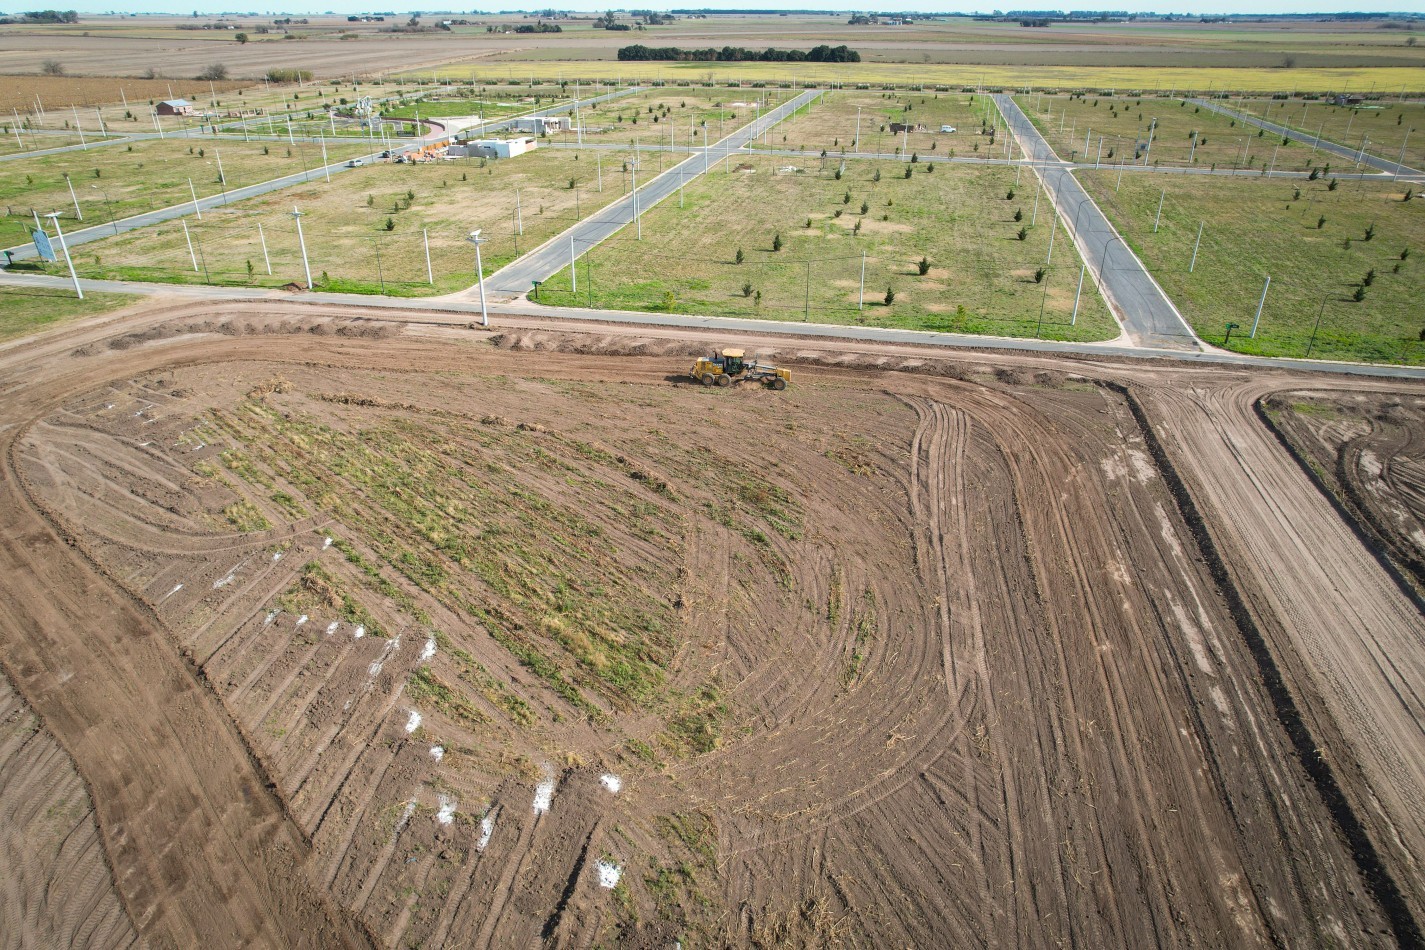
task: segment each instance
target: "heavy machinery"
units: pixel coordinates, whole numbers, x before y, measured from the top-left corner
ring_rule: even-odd
[[[758,361],[755,356],[749,360],[742,349],[725,349],[720,352],[715,351],[711,357],[699,357],[690,371],[691,376],[705,386],[729,386],[736,382],[754,382],[763,384],[768,388],[780,391],[786,389],[791,377],[790,370]]]

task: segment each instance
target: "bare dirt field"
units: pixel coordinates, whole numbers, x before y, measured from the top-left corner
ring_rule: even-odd
[[[459,946],[596,945],[1386,945],[1420,939],[1422,816],[1420,614],[1251,407],[1276,391],[1359,389],[1330,377],[759,339],[738,340],[795,368],[788,391],[701,389],[680,374],[709,343],[684,331],[585,329],[506,317],[492,336],[451,323],[309,305],[171,304],[72,324],[0,354],[0,664],[85,776],[122,900],[148,941]],[[1380,384],[1414,406],[1421,386]]]

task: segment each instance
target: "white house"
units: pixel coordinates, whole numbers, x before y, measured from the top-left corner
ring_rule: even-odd
[[[528,136],[509,139],[490,139],[474,140],[450,146],[446,154],[452,157],[512,158],[538,148],[538,139]]]
[[[512,126],[516,131],[530,133],[537,135],[544,135],[570,131],[572,127],[570,118],[563,116],[536,116],[515,119]]]

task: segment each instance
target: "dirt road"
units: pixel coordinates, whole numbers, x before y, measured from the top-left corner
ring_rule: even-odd
[[[1383,945],[1410,940],[1421,892],[1416,842],[1422,744],[1407,686],[1418,681],[1420,615],[1251,409],[1261,394],[1302,387],[1302,376],[1240,371],[766,339],[737,340],[794,366],[787,393],[690,387],[677,374],[701,343],[684,331],[600,327],[593,335],[530,317],[503,321],[498,334],[350,320],[341,308],[186,304],[89,321],[0,354],[5,449],[0,644],[7,672],[88,781],[118,888],[140,934],[155,942],[361,942],[365,929],[382,945],[668,944],[1169,945]],[[1316,390],[1361,385],[1313,376]]]

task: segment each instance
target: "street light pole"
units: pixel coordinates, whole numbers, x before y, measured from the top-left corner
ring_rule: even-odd
[[[1249,336],[1254,339],[1257,331],[1267,294],[1271,281],[1270,275],[1267,275],[1262,293]]]
[[[82,212],[76,196],[70,176],[66,172],[64,176],[70,192],[76,215],[77,221],[82,222],[83,220]]]
[[[1330,295],[1329,293],[1323,297],[1306,353],[1305,358],[1309,359],[1311,355],[1326,303],[1329,299]]]
[[[308,290],[313,289],[313,283],[302,229],[300,219],[304,213],[299,211],[295,206],[291,216],[295,219],[306,279]]]
[[[1075,326],[1080,302],[1080,297],[1086,269],[1086,263],[1081,261],[1081,271],[1075,296],[1073,312],[1071,318],[1071,326]]]
[[[272,272],[268,250],[265,240],[265,236],[261,222],[258,222],[258,227],[260,243],[262,248],[267,275],[271,276]]]
[[[483,268],[480,248],[483,241],[481,237],[481,231],[477,229],[470,232],[468,239],[475,247],[477,263],[477,284],[478,284],[482,318],[482,326],[488,328],[489,324],[485,292],[483,282]]]
[[[193,183],[191,177],[187,180],[190,187],[190,194],[192,201],[194,210],[197,220],[201,221],[202,219],[201,213]]]
[[[1189,272],[1192,273],[1195,267],[1195,262],[1198,255],[1198,251],[1203,230],[1205,224],[1205,220],[1200,222],[1199,232],[1198,232],[1190,265]]]
[[[53,221],[57,234],[62,252],[65,258],[68,270],[78,299],[84,299],[84,295],[79,283],[66,243],[59,220],[60,212],[51,212],[45,216]]]

